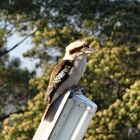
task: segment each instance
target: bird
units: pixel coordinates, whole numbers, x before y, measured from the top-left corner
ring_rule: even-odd
[[[45,100],[46,102],[47,100],[47,109],[46,109],[47,111],[49,107],[57,101],[59,97],[63,94],[69,89],[75,86],[79,85],[79,82],[82,76],[83,76],[86,69],[87,61],[87,55],[93,53],[93,49],[89,47],[89,46],[85,40],[77,40],[75,41],[70,43],[65,49],[65,54],[63,58],[54,68],[50,77],[50,79],[46,93]]]

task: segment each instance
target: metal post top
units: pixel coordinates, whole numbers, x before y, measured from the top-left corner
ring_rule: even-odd
[[[43,116],[38,128],[34,136],[33,140],[65,140],[63,139],[72,140],[82,140],[90,122],[92,119],[97,109],[97,105],[86,97],[79,91],[74,92],[70,90],[69,90],[58,99],[51,107],[50,112],[45,112],[44,116]]]
[[[73,100],[75,100],[79,102],[80,103],[85,104],[85,105],[95,109],[97,109],[97,105],[93,102],[83,95],[81,94],[76,94],[73,96]]]

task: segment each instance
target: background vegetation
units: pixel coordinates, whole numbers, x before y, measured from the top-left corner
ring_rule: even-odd
[[[0,3],[0,139],[7,140],[28,140],[32,138],[43,114],[45,106],[43,99],[52,68],[63,55],[65,47],[68,43],[81,38],[86,39],[90,46],[94,48],[98,51],[89,58],[87,70],[85,75],[81,81],[81,85],[85,88],[87,97],[94,101],[98,106],[98,110],[92,121],[84,139],[89,140],[138,140],[140,137],[140,63],[140,11],[140,0],[76,0],[78,1],[70,0],[26,0],[22,1],[18,0],[1,0]],[[17,47],[29,37],[32,39],[32,48],[22,55],[35,59],[39,59],[39,63],[35,66],[42,69],[42,76],[36,76],[36,70],[30,72],[26,69],[22,69],[20,66],[20,60],[17,58],[9,59],[9,53]],[[16,33],[24,39],[11,48],[7,48],[7,42],[9,37]]]

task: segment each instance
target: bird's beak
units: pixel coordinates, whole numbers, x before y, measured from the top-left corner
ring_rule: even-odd
[[[84,51],[85,54],[92,54],[94,50],[93,48],[86,48]]]

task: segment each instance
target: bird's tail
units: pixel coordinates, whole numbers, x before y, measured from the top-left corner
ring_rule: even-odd
[[[44,119],[50,122],[52,122],[56,113],[63,98],[62,94],[60,97],[56,99],[53,103],[49,103],[49,101],[45,111]]]

